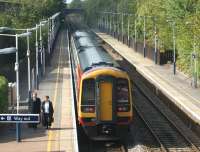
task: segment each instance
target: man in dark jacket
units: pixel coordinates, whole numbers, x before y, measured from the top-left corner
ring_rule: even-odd
[[[35,92],[33,92],[31,102],[31,113],[34,114],[39,114],[40,116],[41,110],[41,102],[40,98],[37,97],[37,93]],[[33,125],[32,123],[32,127],[36,129],[38,124],[34,123]]]
[[[43,101],[42,105],[43,119],[43,125],[47,127],[46,128],[47,130],[53,121],[53,114],[54,112],[52,103],[49,99],[49,96],[45,96],[45,101]]]

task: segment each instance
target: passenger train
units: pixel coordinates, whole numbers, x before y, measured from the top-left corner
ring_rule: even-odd
[[[128,75],[118,64],[106,51],[103,47],[97,36],[93,32],[85,30],[80,31],[76,31],[72,34],[71,39],[71,47],[70,51],[72,58],[72,66],[75,84],[77,100],[77,108],[78,122],[88,137],[93,140],[117,140],[125,137],[128,133],[130,124],[133,119],[132,99],[131,88],[131,84],[130,79]]]

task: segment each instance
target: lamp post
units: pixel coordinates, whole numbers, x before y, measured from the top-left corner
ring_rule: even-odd
[[[36,88],[38,91],[39,87],[39,80],[40,82],[39,73],[39,61],[38,63],[39,59],[39,55],[38,57],[39,51],[39,47],[40,45],[41,59],[41,64],[43,60],[44,61],[42,58],[42,51],[43,47],[42,40],[42,31],[41,27],[45,25],[43,24],[48,22],[46,21],[41,21],[39,25],[37,24],[36,23],[36,27],[31,29],[36,31],[35,45],[36,47]],[[40,32],[39,35],[40,33],[39,38],[40,42],[38,45],[38,28],[40,28]],[[45,66],[44,64],[43,62],[43,66]],[[46,70],[44,69],[43,69],[44,71]]]
[[[172,32],[173,44],[173,73],[175,76],[176,72],[176,43],[175,30],[175,23],[176,25],[175,21],[171,20],[167,20],[167,22],[171,23],[172,28]]]
[[[146,16],[140,16],[137,18],[141,19],[139,18],[143,18],[143,56],[146,57]],[[135,28],[134,26],[135,30],[135,46],[137,42],[137,24],[136,26],[137,19],[135,19]]]
[[[40,28],[39,31],[40,31],[39,38],[39,45],[40,51],[39,49],[40,55],[40,61],[42,69],[42,73],[41,73],[43,76],[43,69],[44,71],[43,67],[44,69],[43,64],[43,54],[44,56],[43,52],[43,48],[42,35],[42,24],[40,21],[39,28]]]
[[[192,41],[193,45],[193,52],[191,54],[191,60],[192,76],[192,86],[195,88],[199,87],[198,86],[198,59],[199,57],[197,51],[197,36],[194,32],[193,35],[193,43]],[[186,22],[186,25],[190,25],[190,29],[193,25],[194,29],[196,26],[195,24],[190,22]]]
[[[30,67],[30,37],[29,36],[31,35],[27,35],[27,54],[28,68],[28,101],[30,101],[31,95],[31,75],[30,72],[31,74]],[[17,31],[26,31],[28,33],[33,30],[31,29],[18,29],[6,27],[0,27],[0,30],[4,30]]]
[[[109,14],[109,28],[110,30],[109,31],[112,36],[112,14],[111,13],[107,13]]]
[[[114,26],[115,22],[114,19],[114,15],[111,11],[110,16],[111,14],[111,35],[114,35]]]
[[[191,57],[192,55],[192,60],[194,63],[193,78],[193,84],[194,88],[197,88],[198,87],[197,82],[198,84],[197,78],[198,80],[198,73],[197,68],[198,70],[197,64],[197,60],[198,56],[196,50],[196,45],[197,47],[196,40],[196,35],[194,35],[193,42],[193,51]]]
[[[109,14],[108,13],[104,14],[106,15],[106,25],[107,33],[109,33]]]
[[[100,15],[100,30],[102,30],[103,26],[103,16]]]
[[[49,51],[51,55],[52,40],[52,20],[53,19],[49,18]]]
[[[157,62],[157,32],[156,21],[156,17],[154,16],[139,16],[140,19],[140,17],[143,18],[143,56],[146,57],[146,23],[148,18],[149,18],[153,19],[154,25],[154,44],[155,48],[154,53],[154,60],[156,64]],[[136,23],[137,21],[136,16],[135,19],[135,45],[137,42],[137,27]]]
[[[134,31],[135,35],[134,33],[134,38],[135,46],[134,44],[135,48],[135,51],[137,51],[137,19],[135,15],[134,26]]]
[[[107,31],[106,30],[106,18],[104,14],[103,19],[103,32]]]
[[[143,56],[146,57],[146,16],[144,16],[144,30],[143,28],[144,32],[144,36],[143,49]]]
[[[157,63],[157,31],[156,22],[156,18],[155,17],[153,18],[154,24],[154,61],[156,65]]]
[[[50,48],[51,50],[53,46],[53,42],[54,40],[56,35],[55,34],[55,22],[57,18],[60,14],[60,12],[55,13],[53,16],[52,15],[49,19],[50,23]],[[56,31],[58,29],[58,25],[57,27]]]
[[[39,87],[39,73],[38,60],[38,49],[39,51],[38,46],[38,27],[39,27],[36,23],[36,38],[35,42],[36,50],[36,88],[38,91]]]
[[[115,21],[116,17],[114,13],[112,13],[113,17],[113,29],[114,37],[115,37],[117,29],[117,23],[116,19]]]
[[[176,45],[176,41],[175,34],[175,22],[172,23],[173,37],[173,68],[174,66],[173,70],[174,76],[176,73],[176,49],[175,51],[176,47],[175,49]]]
[[[110,29],[112,29],[110,30],[114,32],[114,37],[117,32],[119,34],[120,29],[119,24],[120,24],[117,19],[117,15],[120,15],[120,13],[108,12],[106,13],[109,13],[111,15],[112,21],[110,28],[111,27]],[[115,19],[116,19],[116,20],[115,21]]]
[[[30,32],[26,32],[26,33],[11,35],[13,34],[0,34],[0,36],[15,37],[15,43],[16,41],[15,48],[15,49],[9,51],[17,52],[16,53],[16,60],[15,64],[16,78],[16,87],[17,103],[17,114],[19,114],[19,102],[20,98],[19,93],[19,64],[18,49],[18,38],[22,37],[26,37],[32,34]],[[17,142],[20,142],[21,138],[20,135],[21,137],[21,130],[20,123],[16,123],[16,138]]]
[[[30,62],[30,40],[28,35],[27,38],[27,53],[28,67],[28,97],[30,103],[31,95],[31,77]],[[27,29],[27,34],[29,31],[29,29]]]
[[[29,31],[34,31],[36,32],[35,43],[36,51],[35,49],[36,53],[36,80],[35,85],[36,83],[35,87],[38,91],[39,87],[39,75],[38,60],[39,47],[38,40],[38,30],[39,26],[37,23],[36,26],[32,28],[26,30]],[[27,37],[27,43],[28,41],[27,46],[27,56],[29,61],[28,63],[29,67],[28,65],[29,69],[28,67],[29,70],[28,71],[29,74],[27,75],[30,75],[30,63],[29,65],[30,60],[30,48],[29,37]],[[29,86],[31,86],[30,84],[30,80],[29,82]]]
[[[49,55],[51,50],[50,49],[50,34],[51,30],[50,25],[50,18],[48,18],[48,51]]]
[[[128,24],[127,28],[128,32],[128,45],[130,48],[130,18],[131,14],[127,14],[128,20]]]
[[[121,26],[122,38],[122,43],[123,41],[124,29],[124,15],[125,14],[121,13],[122,17]]]

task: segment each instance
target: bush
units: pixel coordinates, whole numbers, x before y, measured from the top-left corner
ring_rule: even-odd
[[[2,76],[0,76],[0,113],[2,113],[7,111],[8,103],[8,82],[6,78]]]

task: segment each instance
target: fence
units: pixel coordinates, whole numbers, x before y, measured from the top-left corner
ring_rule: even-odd
[[[133,50],[141,54],[142,55],[144,55],[144,43],[140,42],[136,42],[135,44],[135,39],[131,37],[126,36],[128,35],[123,35],[119,32],[113,31],[109,31],[109,30],[104,28],[104,27],[99,26],[99,30],[102,32],[104,32],[112,36],[120,41],[125,44],[132,48],[133,48]],[[157,58],[157,64],[162,65],[168,63],[169,61],[172,62],[173,60],[173,51],[167,50],[169,51],[162,52],[161,53],[159,49],[157,49],[156,60]],[[155,60],[155,48],[150,46],[146,44],[145,51],[145,57],[153,61]]]

